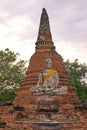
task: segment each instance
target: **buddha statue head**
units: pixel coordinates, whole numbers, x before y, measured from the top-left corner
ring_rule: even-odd
[[[45,65],[46,69],[51,69],[52,67],[52,59],[51,58],[47,58],[45,61]]]

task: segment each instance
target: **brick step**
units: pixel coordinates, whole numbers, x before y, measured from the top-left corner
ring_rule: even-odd
[[[33,86],[37,84],[37,81],[28,81],[26,82],[27,81],[23,82],[21,86],[28,85],[32,85]],[[64,82],[60,82],[59,85],[62,86],[62,85],[69,86],[70,85],[69,82],[65,81]]]
[[[26,128],[28,130],[87,130],[87,122],[79,121],[75,121],[61,122],[56,122],[58,121],[54,122],[50,121],[52,122],[38,122],[24,121],[16,121],[15,123],[23,128]]]

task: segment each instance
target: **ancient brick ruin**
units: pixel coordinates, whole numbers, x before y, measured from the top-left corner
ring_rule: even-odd
[[[64,66],[63,59],[60,54],[56,52],[54,44],[52,40],[52,36],[51,34],[49,22],[49,18],[45,9],[43,9],[41,16],[40,25],[37,39],[36,43],[35,52],[31,57],[26,75],[26,79],[18,90],[17,96],[14,101],[13,103],[8,106],[5,104],[4,106],[0,106],[0,110],[1,122],[2,127],[0,127],[3,130],[31,130],[87,130],[87,109],[83,109],[83,106],[81,106],[81,102],[78,98],[77,93],[75,87],[71,85],[70,79],[67,74]],[[46,58],[51,58],[53,62],[53,69],[57,70],[59,75],[59,87],[67,87],[68,89],[66,93],[60,93],[56,95],[52,95],[50,94],[49,96],[45,95],[41,96],[35,96],[30,90],[31,87],[36,85],[38,80],[38,76],[40,72],[44,69],[44,63]]]
[[[36,45],[35,49],[35,53],[31,56],[28,69],[26,75],[26,79],[22,84],[19,90],[18,91],[17,103],[17,105],[19,101],[20,103],[22,98],[21,96],[27,97],[22,99],[26,99],[22,102],[24,102],[26,106],[28,102],[27,101],[29,98],[29,96],[31,92],[29,92],[29,88],[36,85],[38,80],[39,73],[44,69],[44,65],[45,59],[49,57],[50,58],[52,59],[53,63],[53,69],[57,70],[59,74],[59,85],[62,86],[71,86],[70,79],[67,74],[65,70],[65,69],[62,56],[56,52],[54,44],[52,40],[52,36],[50,31],[49,18],[45,9],[43,9],[40,22],[39,30],[37,40],[35,44]],[[16,104],[16,99],[15,102]]]

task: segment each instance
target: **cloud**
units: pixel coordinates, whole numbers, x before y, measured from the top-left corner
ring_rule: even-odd
[[[61,9],[57,12],[56,10],[56,13],[54,17],[55,19],[56,17],[55,21],[51,22],[53,23],[52,26],[53,27],[54,27],[53,32],[54,30],[54,33],[58,35],[59,39],[67,40],[78,41],[78,42],[82,41],[87,42],[87,38],[85,36],[87,33],[87,25],[86,27],[87,19],[87,1],[83,0],[85,1],[79,0],[80,1],[76,0],[76,1],[73,0],[73,2],[66,0],[68,1],[66,5],[65,3],[65,7],[63,3],[63,5],[62,12]],[[56,23],[58,24],[55,24]],[[54,23],[54,26],[53,25]]]
[[[33,44],[36,42],[38,31],[40,19],[41,12],[43,7],[45,7],[47,10],[49,17],[52,35],[53,35],[53,40],[56,46],[57,46],[57,50],[62,53],[67,57],[68,57],[69,53],[70,53],[71,57],[77,57],[81,58],[80,55],[82,55],[82,57],[86,57],[84,56],[87,55],[86,49],[87,47],[87,0],[41,0],[2,0],[4,1],[0,1],[0,32],[2,37],[0,41],[1,44],[2,40],[4,44],[6,44],[4,39],[8,39],[8,43],[12,41],[13,42],[14,41],[18,43],[16,44],[28,45]],[[70,51],[70,49],[73,54],[73,56],[70,52]],[[66,56],[66,52],[67,52],[67,56]],[[63,46],[60,45],[62,44]]]

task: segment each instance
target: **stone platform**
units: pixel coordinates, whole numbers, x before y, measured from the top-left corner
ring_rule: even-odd
[[[83,121],[75,122],[74,121],[68,122],[51,122],[53,121],[49,122],[34,122],[32,123],[28,121],[17,121],[15,122],[17,126],[18,125],[20,124],[21,128],[21,129],[20,128],[20,127],[16,130],[18,130],[18,129],[21,130],[28,129],[29,130],[87,130],[87,122],[81,122]]]
[[[76,96],[72,93],[67,92],[67,93],[57,96],[45,96],[47,95],[40,97],[42,96],[36,96],[36,98],[31,101],[33,102],[28,102],[28,108],[24,108],[23,106],[16,106],[12,105],[10,106],[4,105],[6,106],[0,106],[0,119],[1,123],[0,130],[86,130],[87,126],[87,115],[86,117],[87,110],[78,110],[75,108],[75,104],[78,105],[78,98],[77,98],[73,96]],[[73,101],[74,97],[75,98],[74,103]]]

